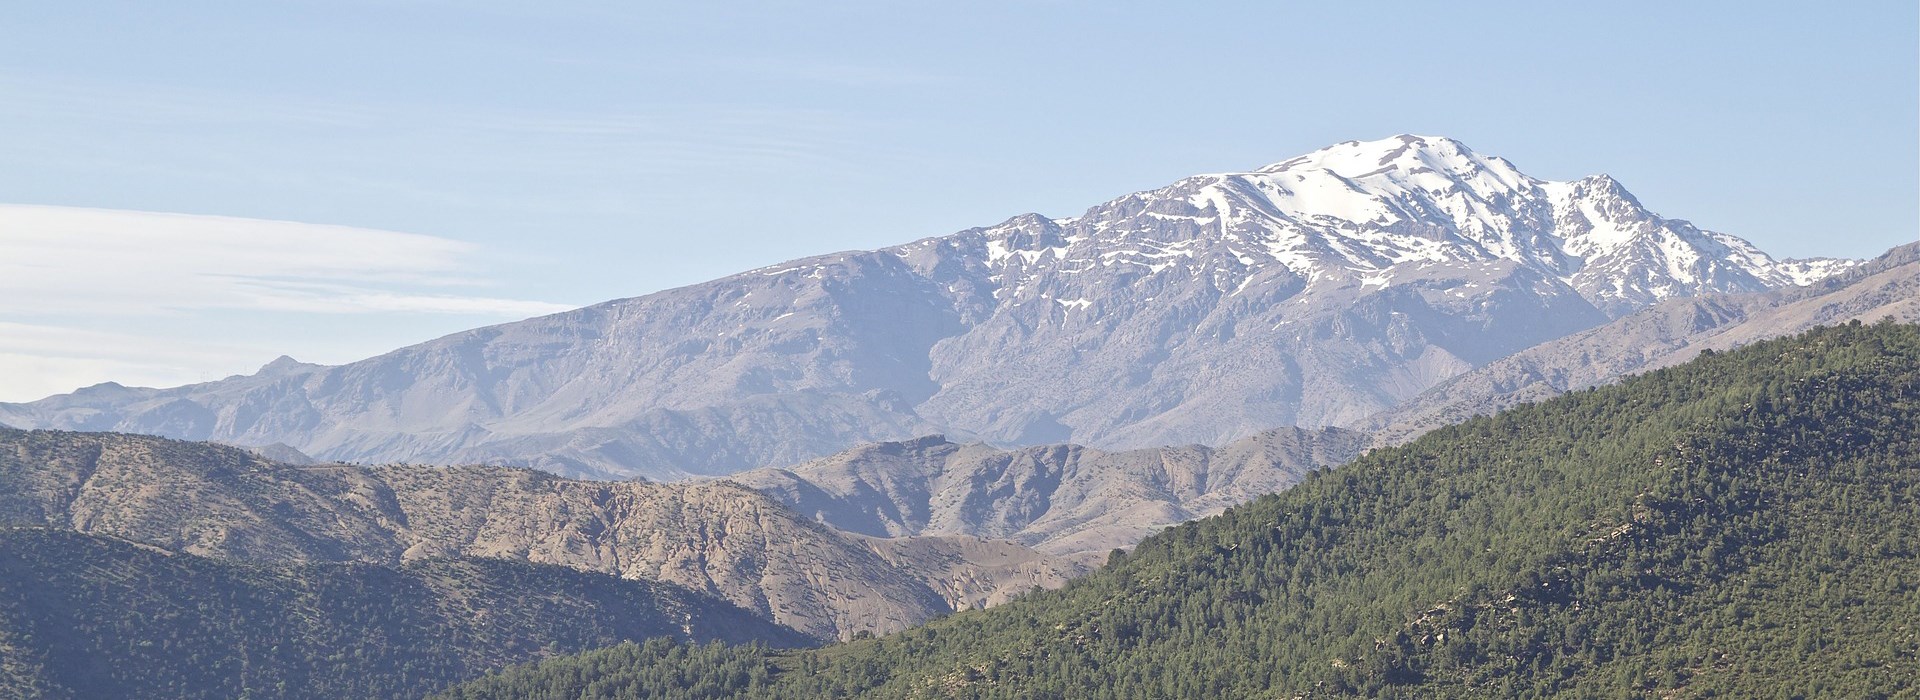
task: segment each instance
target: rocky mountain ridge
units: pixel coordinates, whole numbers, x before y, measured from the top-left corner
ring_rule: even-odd
[[[1168,526],[1218,513],[1231,506],[1292,486],[1312,470],[1336,466],[1360,454],[1366,437],[1350,430],[1281,428],[1215,448],[1197,445],[1110,452],[1074,445],[1052,445],[1003,450],[982,444],[957,444],[940,437],[867,445],[789,468],[753,470],[729,477],[838,529],[875,536],[959,535],[1011,540],[1046,553],[1098,561],[1111,549],[1127,547]]]
[[[1057,586],[1085,570],[1080,564],[1048,557],[1013,543],[968,537],[871,538],[841,533],[810,520],[747,488],[721,481],[674,484],[572,481],[537,471],[497,467],[285,465],[234,448],[125,434],[0,430],[0,524],[52,528],[142,543],[175,552],[251,563],[364,562],[390,566],[449,557],[508,559],[675,584],[725,600],[807,634],[827,638],[898,629],[956,609],[981,606],[1039,587]]]

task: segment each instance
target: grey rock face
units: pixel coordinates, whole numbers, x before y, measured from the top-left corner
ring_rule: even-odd
[[[1113,200],[1066,220],[1035,215],[879,251],[820,256],[649,295],[457,334],[337,368],[278,361],[258,374],[170,390],[103,385],[26,404],[0,404],[0,422],[22,427],[128,431],[255,445],[282,443],[317,458],[360,461],[494,462],[533,466],[570,475],[676,478],[798,462],[862,443],[939,433],[1011,445],[1074,442],[1108,450],[1191,443],[1219,445],[1278,426],[1350,425],[1513,352],[1612,320],[1653,303],[1711,292],[1752,292],[1810,282],[1847,267],[1844,261],[1777,262],[1739,239],[1648,212],[1610,177],[1547,183],[1448,139],[1402,136],[1338,145],[1255,171],[1198,176]]]
[[[1376,444],[1393,444],[1409,440],[1431,429],[1520,404],[1618,380],[1630,374],[1658,369],[1691,360],[1705,350],[1724,351],[1764,339],[1796,334],[1817,326],[1854,321],[1872,322],[1887,318],[1903,322],[1920,321],[1920,242],[1897,247],[1878,258],[1811,285],[1745,295],[1713,294],[1667,301],[1599,327],[1533,347],[1446,382],[1395,408],[1355,425],[1374,433]]]

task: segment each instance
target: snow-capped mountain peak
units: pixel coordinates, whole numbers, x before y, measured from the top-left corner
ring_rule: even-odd
[[[1612,316],[1664,299],[1707,291],[1751,291],[1781,284],[1803,284],[1845,268],[1844,263],[1781,264],[1734,236],[1704,230],[1650,212],[1616,180],[1604,174],[1569,182],[1544,181],[1526,175],[1506,159],[1478,153],[1458,141],[1442,137],[1403,135],[1378,140],[1345,142],[1255,170],[1189,177],[1157,190],[1136,193],[1096,206],[1081,216],[1040,223],[1035,216],[984,229],[989,263],[1003,268],[996,280],[1023,289],[1051,267],[1076,272],[1119,265],[1145,268],[1153,274],[1209,275],[1235,287],[1277,265],[1315,284],[1380,283],[1394,267],[1409,264],[1473,265],[1504,262],[1523,265],[1570,286]]]
[[[1487,157],[1473,151],[1464,144],[1450,138],[1401,134],[1390,138],[1368,141],[1348,141],[1261,168],[1254,172],[1269,173],[1312,170],[1330,172],[1349,179],[1363,179],[1379,175],[1414,174],[1429,172],[1446,175],[1465,176],[1484,171],[1516,181],[1526,179],[1512,164],[1498,157]]]

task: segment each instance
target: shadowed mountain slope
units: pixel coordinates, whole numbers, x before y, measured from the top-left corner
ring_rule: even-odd
[[[503,665],[627,641],[664,637],[691,642],[806,644],[813,640],[718,599],[670,585],[628,580],[556,567],[492,560],[428,560],[392,568],[365,564],[245,565],[171,552],[117,540],[37,528],[0,528],[0,696],[43,698],[279,698],[412,697]]]

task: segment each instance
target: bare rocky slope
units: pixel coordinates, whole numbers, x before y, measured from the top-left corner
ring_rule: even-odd
[[[1920,321],[1920,243],[1909,243],[1843,273],[1806,286],[1751,294],[1712,294],[1668,301],[1596,328],[1530,348],[1449,381],[1394,409],[1354,426],[1374,433],[1376,444],[1398,444],[1432,429],[1575,390],[1616,381],[1628,375],[1675,365],[1697,357],[1702,351],[1724,351],[1762,340],[1801,333],[1815,326],[1887,318],[1905,322]]]
[[[941,534],[1012,540],[1044,552],[1098,562],[1113,548],[1125,548],[1169,525],[1219,513],[1226,508],[1293,485],[1312,469],[1335,466],[1357,456],[1365,443],[1364,435],[1345,430],[1284,428],[1269,431],[1216,448],[1196,445],[1111,452],[1069,444],[1004,450],[981,444],[957,444],[940,437],[868,445],[790,468],[754,470],[730,477],[841,530],[882,537]]]
[[[236,448],[123,434],[0,430],[0,524],[49,527],[118,538],[194,555],[261,563],[358,561],[392,565],[447,556],[501,558],[676,584],[717,596],[802,632],[825,638],[896,630],[952,610],[994,603],[1032,588],[1057,586],[1085,569],[1013,543],[966,537],[873,538],[837,532],[743,486],[721,482],[675,484],[571,481],[533,470],[496,467],[290,465],[273,462]]]
[[[1011,446],[1073,442],[1109,451],[1186,443],[1220,445],[1279,426],[1349,425],[1517,351],[1619,318],[1653,303],[1706,293],[1752,292],[1808,283],[1848,266],[1844,261],[1776,261],[1738,238],[1656,215],[1604,174],[1566,183],[1540,180],[1447,138],[1402,136],[1346,143],[1251,171],[1201,175],[1099,204],[1072,218],[1020,215],[1003,223],[890,248],[808,258],[682,288],[453,335],[350,364],[323,368],[282,358],[254,374],[167,390],[101,385],[31,403],[0,405],[0,422],[18,427],[130,432],[249,445],[281,444],[323,460],[516,464],[576,475],[678,478],[800,462],[864,443],[939,433]]]

